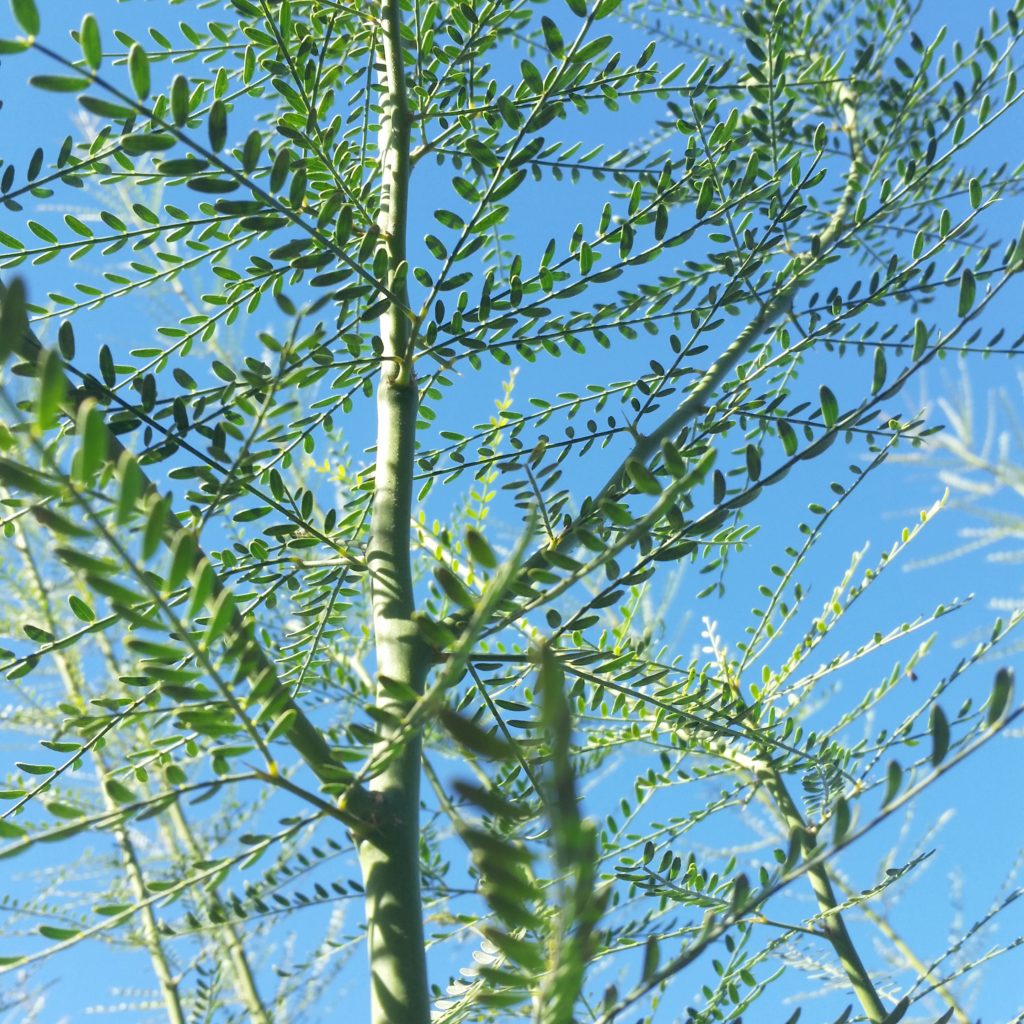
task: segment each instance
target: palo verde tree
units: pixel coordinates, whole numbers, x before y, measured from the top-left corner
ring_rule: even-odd
[[[345,969],[369,962],[369,1019],[378,1024],[531,1019],[543,1024],[649,1018],[664,999],[693,1022],[737,1020],[763,998],[774,1020],[790,974],[820,967],[845,1019],[894,1022],[911,1010],[967,1021],[957,988],[980,924],[942,948],[916,952],[885,917],[878,898],[924,858],[888,863],[879,878],[848,880],[839,857],[1018,717],[1006,668],[979,691],[970,669],[1019,621],[1011,616],[969,657],[907,694],[904,681],[927,652],[930,625],[957,602],[831,647],[836,628],[928,519],[927,511],[869,568],[862,553],[812,609],[805,566],[824,531],[898,446],[922,441],[930,428],[897,406],[904,383],[948,348],[984,345],[993,301],[1014,281],[1024,250],[993,211],[1018,187],[1012,169],[983,166],[978,152],[1020,101],[1018,8],[994,14],[972,40],[922,36],[909,0],[622,2],[618,0],[203,0],[135,38],[117,26],[122,6],[86,14],[67,37],[32,0],[13,0],[4,74],[31,61],[30,85],[85,113],[83,133],[2,166],[0,397],[9,746],[0,823],[5,865],[54,865],[52,887],[7,894],[2,970],[21,984],[99,943],[147,957],[153,983],[131,977],[171,1021],[335,1019]],[[777,537],[756,606],[731,642],[713,622],[763,508],[822,480],[812,472],[844,448],[853,464]],[[847,701],[832,698],[834,678],[870,674],[874,652],[901,643],[901,655]]]

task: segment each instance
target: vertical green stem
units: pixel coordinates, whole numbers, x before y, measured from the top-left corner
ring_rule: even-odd
[[[229,917],[214,934],[213,940],[229,965],[233,987],[248,1015],[247,1020],[255,1024],[273,1024],[259,994],[239,929]],[[159,824],[169,849],[177,851],[180,842],[193,864],[207,859],[207,854],[199,845],[178,800],[168,806],[166,813],[170,824],[161,815]],[[106,635],[101,632],[96,640],[112,673],[115,677],[121,673],[115,653]],[[199,899],[207,908],[220,902],[217,887],[196,886]]]
[[[382,0],[381,15],[379,156],[381,171],[378,229],[387,260],[387,286],[394,299],[381,315],[382,365],[377,400],[378,430],[373,515],[367,561],[371,579],[373,622],[376,648],[378,731],[381,737],[373,753],[386,765],[368,786],[376,809],[373,821],[356,837],[364,883],[371,979],[371,1024],[429,1024],[430,1017],[419,866],[419,799],[421,742],[418,730],[398,741],[394,728],[409,706],[411,695],[422,693],[429,661],[412,619],[414,604],[409,535],[412,498],[418,396],[409,348],[411,329],[405,281],[410,129],[401,36],[400,0]]]
[[[860,1004],[872,1024],[878,1024],[886,1018],[888,1012],[880,999],[838,908],[839,902],[836,898],[825,863],[819,863],[808,870],[808,877],[819,907],[823,932],[834,950]],[[816,844],[787,788],[780,772],[771,763],[766,763],[757,773],[773,799],[776,809],[789,830],[798,830],[803,839],[802,844],[804,855],[810,858],[815,853]]]
[[[865,918],[874,924],[904,958],[908,966],[920,977],[933,986],[935,992],[953,1012],[953,1016],[958,1024],[972,1024],[971,1019],[958,1003],[955,995],[936,972],[928,967],[916,954],[907,943],[895,930],[885,916],[873,909],[869,903],[863,902],[857,907]],[[856,891],[833,871],[831,875],[836,885],[846,897],[853,897]]]
[[[169,1024],[185,1024],[185,1017],[177,980],[161,941],[157,919],[151,904],[144,902],[150,895],[133,842],[126,828],[119,823],[113,831],[122,859],[127,880],[133,895],[142,905],[139,911],[145,945],[162,994]],[[57,626],[51,605],[47,587],[25,536],[20,533],[16,536],[15,542],[28,568],[31,585],[36,592],[41,610],[48,627],[56,634]],[[58,651],[53,656],[68,696],[82,705],[84,700],[80,678],[64,652]],[[92,756],[100,783],[105,809],[109,812],[117,812],[117,805],[102,787],[109,768],[99,747],[93,749]]]
[[[215,940],[228,961],[233,986],[248,1015],[246,1019],[253,1024],[272,1024],[272,1020],[265,1007],[259,993],[238,927],[229,918],[215,934]],[[168,813],[176,835],[187,851],[193,863],[205,859],[205,853],[199,846],[177,800],[169,806]],[[215,904],[219,901],[216,888],[202,893],[202,897],[207,904]]]

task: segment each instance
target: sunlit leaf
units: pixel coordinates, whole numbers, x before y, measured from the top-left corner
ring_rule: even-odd
[[[128,53],[128,66],[132,87],[137,97],[142,101],[148,97],[151,86],[149,59],[144,49],[137,43],[133,43]]]
[[[33,76],[29,79],[31,85],[44,91],[59,93],[80,92],[90,84],[90,79],[78,76],[66,76],[45,74]]]
[[[40,29],[40,20],[35,0],[11,0],[11,8],[16,21],[22,30],[31,36],[37,36]]]
[[[831,389],[822,384],[819,389],[819,402],[824,423],[828,427],[832,427],[837,422],[839,415],[839,406],[836,398]]]
[[[39,388],[36,407],[36,425],[42,431],[49,430],[54,423],[64,401],[67,383],[64,372],[63,361],[59,353],[55,349],[45,348],[39,363]]]
[[[183,75],[179,74],[172,79],[170,91],[171,110],[174,123],[179,127],[184,126],[188,120],[190,109],[190,93],[188,81]]]
[[[87,13],[82,20],[79,31],[79,40],[86,63],[91,69],[96,70],[100,68],[102,60],[102,47],[99,26],[96,18],[92,13]]]

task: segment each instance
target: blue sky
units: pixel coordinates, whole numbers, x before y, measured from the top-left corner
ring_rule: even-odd
[[[957,913],[966,926],[985,912],[1021,851],[1020,739],[1007,737],[993,744],[914,806],[910,833],[917,835],[950,808],[954,813],[933,843],[939,849],[894,911],[894,919],[922,951],[944,947]],[[946,620],[930,664],[937,670],[959,658],[991,619],[990,603],[998,598],[1022,599],[1019,575],[1012,563],[989,562],[978,555],[890,573],[876,588],[869,606],[852,616],[837,644],[851,647],[880,623],[893,625],[930,610],[939,601],[970,592],[977,596],[968,608]],[[757,506],[756,519],[762,530],[736,563],[726,598],[695,607],[679,624],[688,644],[700,646],[700,616],[716,618],[725,636],[739,638],[758,584],[782,547],[796,541],[795,526],[810,501],[824,501],[829,481],[843,474],[844,460],[837,447],[833,455]],[[871,560],[943,490],[931,466],[902,462],[886,467],[839,516],[811,563],[813,577],[822,579],[821,596],[845,568],[851,552],[869,543]],[[35,58],[3,58],[0,73],[2,158],[21,167],[36,144],[50,155],[66,133],[75,131],[69,99],[28,90],[25,77],[42,69]],[[48,965],[42,977],[59,979],[39,1019],[47,1024],[77,1019],[83,1005],[111,998],[103,950],[82,947],[74,955]],[[569,356],[520,368],[517,391],[520,396],[576,387],[588,378],[627,377],[649,354],[639,341],[634,352],[619,348],[610,355]],[[988,966],[972,1009],[988,1024],[1008,1020],[1021,1009],[1018,953],[1011,953]],[[128,348],[152,321],[144,296],[124,306],[112,304],[75,322],[78,335]],[[1021,401],[1016,365],[1002,357],[971,361],[968,382],[981,418],[990,390],[1004,388],[1012,405]],[[131,3],[104,6],[104,30],[118,26],[136,35],[149,23],[170,29],[176,24],[182,5]],[[907,414],[963,386],[959,360],[931,366],[896,403]],[[922,535],[903,568],[958,546],[960,531],[977,523],[967,513],[952,506]],[[924,2],[918,31],[927,39],[946,21],[952,37],[971,38],[982,13],[971,5],[933,2]],[[878,852],[899,841],[901,822],[893,822],[842,862],[860,886],[872,884]],[[991,135],[977,156],[992,164],[1019,158],[1024,119],[1018,116]],[[498,394],[499,374],[493,374],[492,387],[460,387],[459,428],[488,415]],[[585,219],[558,201],[549,208],[536,206],[523,245],[540,251],[556,219]],[[805,369],[804,377],[843,381],[849,373],[867,377],[870,364],[831,360],[824,354]],[[365,1019],[359,971],[353,971],[341,992],[352,1019]],[[77,24],[79,10],[42,3],[45,41],[55,44],[60,35],[48,26],[62,17]],[[595,111],[591,131],[628,138],[631,121]],[[882,672],[873,668],[866,681],[855,672],[844,677],[839,701],[848,701]],[[74,278],[56,261],[35,272],[44,289]],[[791,1010],[766,1003],[748,1019],[756,1024],[781,1024]],[[1021,293],[1019,288],[993,311],[1016,330]],[[1024,929],[1024,917],[1010,913],[989,942],[1007,941]],[[572,205],[595,205],[600,195],[584,183],[573,187]],[[986,695],[992,672],[972,676],[979,701]],[[1020,493],[1000,496],[1005,510],[1022,512]],[[356,424],[353,452],[363,449],[369,423]],[[1005,217],[1015,223],[1021,220],[1020,203],[1006,203]],[[138,1010],[125,1012],[121,1020],[157,1019]],[[90,196],[70,195],[74,206],[88,208]],[[0,35],[12,35],[6,10],[0,23]],[[587,799],[599,805],[604,795],[598,788]],[[818,1020],[810,1003],[803,1019]],[[3,214],[0,229],[16,223]],[[1011,540],[1002,549],[1013,550],[1020,542]]]

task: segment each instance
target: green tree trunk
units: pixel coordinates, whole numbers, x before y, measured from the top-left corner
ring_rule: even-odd
[[[411,512],[418,394],[411,359],[412,326],[404,280],[409,166],[409,119],[401,41],[401,16],[397,2],[384,2],[381,13],[382,31],[379,80],[382,89],[379,146],[381,169],[379,231],[388,258],[387,285],[391,300],[379,319],[383,347],[377,403],[378,429],[372,528],[367,560],[371,577],[373,618],[377,665],[377,710],[392,718],[377,726],[382,737],[373,754],[384,762],[383,770],[369,783],[374,818],[356,839],[365,888],[373,1024],[428,1024],[430,1017],[419,870],[419,796],[421,743],[418,729],[394,735],[412,696],[423,691],[429,655],[412,620],[414,605],[409,528]]]

